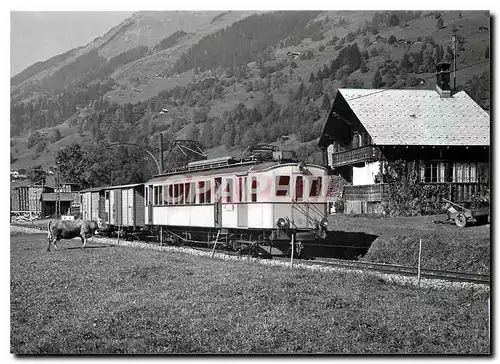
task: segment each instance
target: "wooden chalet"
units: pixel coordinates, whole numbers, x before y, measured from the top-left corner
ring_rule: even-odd
[[[324,152],[324,161],[334,174],[341,174],[351,185],[345,186],[343,192],[344,212],[364,213],[374,212],[377,205],[386,197],[387,187],[383,180],[386,165],[389,161],[404,160],[408,171],[416,171],[421,184],[445,184],[448,188],[448,198],[456,202],[470,201],[471,197],[490,185],[489,167],[490,153],[490,116],[463,91],[453,94],[450,89],[450,68],[448,63],[437,65],[437,83],[436,90],[339,89],[327,118],[319,144]]]

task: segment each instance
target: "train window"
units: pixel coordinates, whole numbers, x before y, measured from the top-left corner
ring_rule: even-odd
[[[168,193],[167,204],[172,205],[173,203],[173,185],[171,184],[169,185],[168,186]]]
[[[295,190],[295,197],[297,201],[301,201],[303,198],[303,191],[304,187],[303,182],[303,178],[302,176],[298,176],[296,177]]]
[[[158,204],[158,186],[154,186],[154,193],[153,200],[153,204],[156,205]]]
[[[251,202],[257,202],[257,181],[256,177],[252,177],[251,182]]]
[[[153,186],[149,186],[149,188],[147,196],[148,200],[147,199],[148,203],[148,204],[152,204],[153,202],[153,197],[154,195],[153,190]]]
[[[163,188],[162,187],[164,186],[158,186],[158,200],[157,204],[159,205],[163,204],[162,203]]]
[[[168,205],[169,194],[168,192],[167,185],[164,185],[163,188],[163,205]]]
[[[193,204],[194,202],[194,196],[193,189],[194,183],[189,183],[189,182],[184,184],[184,200],[186,204]]]
[[[231,203],[232,201],[233,182],[233,179],[231,178],[227,178],[226,181],[226,187],[224,192],[225,196],[225,200],[227,203]]]
[[[179,195],[178,193],[179,200],[179,204],[184,204],[184,184],[180,183],[182,184],[178,184],[179,188]]]
[[[198,193],[198,203],[200,204],[204,204],[205,202],[204,185],[204,181],[199,181],[198,184],[197,195]]]
[[[276,176],[276,196],[289,196],[289,192],[290,176]]]
[[[242,199],[243,193],[243,178],[239,177],[241,178],[238,178],[238,202],[242,202],[244,200]]]
[[[211,203],[211,183],[210,181],[206,181],[205,184],[206,188],[205,197],[205,203]]]
[[[322,181],[322,177],[318,177],[316,178],[311,180],[310,194],[308,195],[311,197],[317,197],[321,195]]]
[[[179,189],[179,185],[178,184],[174,184],[173,186],[172,203],[174,205],[178,204]]]

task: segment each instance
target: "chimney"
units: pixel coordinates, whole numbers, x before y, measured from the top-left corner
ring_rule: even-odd
[[[451,63],[447,62],[442,62],[436,65],[436,90],[439,94],[441,98],[448,98],[452,96],[451,91],[450,83]]]

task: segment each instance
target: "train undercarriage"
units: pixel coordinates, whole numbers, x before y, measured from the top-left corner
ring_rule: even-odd
[[[322,238],[316,231],[309,229],[305,230],[291,229],[258,229],[192,228],[165,226],[147,226],[141,229],[134,229],[130,227],[123,227],[109,226],[107,230],[103,232],[105,235],[112,236],[131,241],[136,240],[154,242],[163,245],[200,247],[214,250],[221,250],[237,252],[238,254],[270,259],[274,256],[289,257],[293,254],[294,258],[313,259],[307,253],[307,244],[315,244]]]

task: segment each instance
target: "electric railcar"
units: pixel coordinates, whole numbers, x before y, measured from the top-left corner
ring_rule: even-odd
[[[179,244],[198,242],[210,244],[220,243],[229,248],[240,250],[252,247],[270,254],[281,254],[289,250],[292,234],[298,246],[296,252],[300,252],[301,248],[325,235],[327,224],[327,204],[326,197],[328,181],[328,170],[322,166],[300,163],[286,158],[286,151],[276,151],[271,160],[264,161],[257,159],[236,160],[231,157],[225,157],[188,163],[184,169],[156,176],[145,184],[145,224],[150,228],[159,230],[162,241]]]

